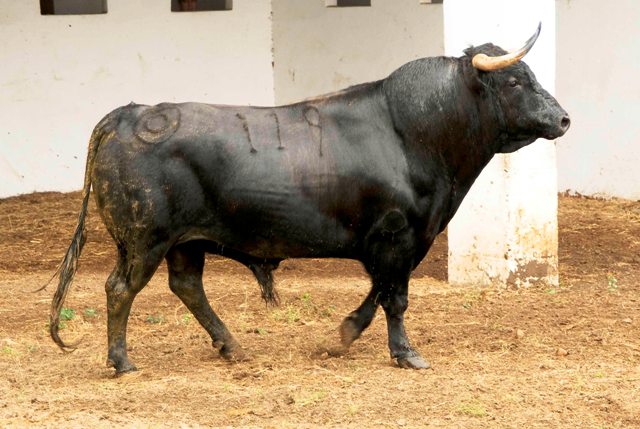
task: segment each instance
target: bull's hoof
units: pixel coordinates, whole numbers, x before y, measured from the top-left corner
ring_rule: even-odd
[[[360,336],[361,332],[357,328],[350,316],[347,316],[343,321],[340,326],[339,330],[340,334],[340,339],[342,347],[341,349],[343,354],[347,351],[352,343]]]
[[[250,360],[249,356],[248,356],[240,346],[236,344],[225,344],[220,347],[216,347],[215,342],[213,347],[218,348],[220,356],[226,360],[232,362],[242,362]]]
[[[325,354],[329,357],[341,357],[347,354],[349,349],[341,345],[333,345],[329,346],[323,346],[318,349],[319,354]]]
[[[344,356],[348,353],[349,349],[348,347],[340,346],[336,346],[334,347],[328,348],[327,351],[328,356],[333,357],[340,357]]]
[[[133,365],[130,366],[125,368],[121,370],[116,370],[115,374],[113,375],[116,377],[127,376],[125,375],[137,373],[138,369]]]
[[[396,358],[399,367],[407,369],[428,369],[432,366],[420,356],[416,355],[412,356],[400,357]]]
[[[106,365],[109,369],[111,367],[115,369],[115,376],[119,376],[127,373],[134,372],[138,370],[136,366],[132,364],[127,360],[121,361],[116,361],[110,358],[106,361]]]
[[[313,353],[314,358],[323,359],[334,357],[341,357],[345,355],[348,350],[341,345],[335,345],[329,342],[324,342],[317,345],[315,350]]]

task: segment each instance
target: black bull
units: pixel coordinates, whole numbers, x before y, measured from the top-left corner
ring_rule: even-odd
[[[410,345],[403,323],[410,273],[422,261],[435,238],[446,226],[480,172],[496,153],[514,151],[540,138],[553,139],[564,134],[570,124],[567,114],[539,84],[525,63],[517,62],[496,71],[481,71],[471,61],[476,54],[505,55],[502,49],[489,44],[468,49],[462,58],[424,58],[406,64],[384,79],[292,105],[266,108],[196,104],[162,104],[152,107],[132,104],[114,110],[97,125],[90,140],[81,214],[75,235],[60,268],[59,284],[52,304],[50,332],[58,346],[69,347],[58,336],[59,315],[86,236],[84,224],[90,189],[93,185],[98,210],[118,249],[117,263],[106,283],[108,319],[108,363],[119,373],[136,369],[127,357],[126,326],[132,302],[165,258],[168,263],[170,288],[197,318],[225,359],[244,359],[244,352],[207,302],[201,281],[205,253],[216,253],[241,262],[254,272],[266,301],[276,301],[271,272],[286,258],[348,258],[360,261],[372,279],[372,289],[360,306],[346,317],[339,329],[344,352],[369,324],[380,304],[386,315],[390,353],[402,367],[424,368],[429,365]]]

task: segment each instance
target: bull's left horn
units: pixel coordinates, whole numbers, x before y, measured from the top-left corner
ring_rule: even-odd
[[[514,64],[521,60],[526,55],[536,42],[541,30],[541,22],[540,22],[535,33],[520,50],[496,57],[491,57],[483,53],[477,54],[472,58],[472,63],[475,68],[485,71],[493,71],[502,69]]]

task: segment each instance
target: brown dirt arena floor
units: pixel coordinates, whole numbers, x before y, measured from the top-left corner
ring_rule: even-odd
[[[329,358],[321,347],[337,339],[336,328],[346,314],[357,306],[368,290],[368,282],[358,264],[342,261],[287,261],[275,276],[283,303],[279,308],[266,308],[259,298],[258,288],[248,270],[224,259],[209,258],[205,274],[206,288],[211,303],[253,359],[233,365],[222,360],[212,350],[209,339],[168,288],[166,270],[163,266],[135,301],[129,328],[130,355],[141,371],[115,379],[106,367],[106,338],[104,282],[113,263],[113,247],[94,211],[89,218],[89,236],[79,271],[65,306],[76,312],[61,332],[66,340],[83,339],[74,353],[62,353],[47,336],[47,323],[53,285],[43,292],[31,292],[50,278],[70,240],[80,203],[80,194],[41,193],[0,200],[0,427],[126,427],[173,428],[177,427],[354,428],[640,428],[640,202],[560,197],[560,287],[507,290],[450,287],[444,282],[446,270],[446,240],[441,238],[412,279],[407,325],[411,340],[432,364],[433,370],[416,371],[396,369],[388,357],[385,321],[381,312],[346,357]]]

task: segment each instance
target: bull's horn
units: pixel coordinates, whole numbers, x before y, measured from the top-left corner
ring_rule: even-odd
[[[502,69],[514,64],[521,60],[526,55],[536,42],[541,30],[541,22],[540,22],[535,33],[520,50],[496,57],[491,57],[483,53],[477,54],[472,58],[472,63],[475,68],[485,71],[493,71]]]

